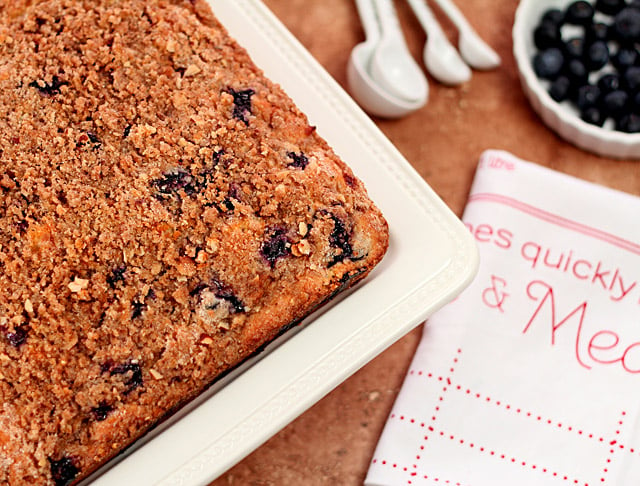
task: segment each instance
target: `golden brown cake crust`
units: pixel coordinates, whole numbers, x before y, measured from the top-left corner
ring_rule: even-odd
[[[0,483],[65,485],[86,476],[181,404],[197,395],[222,373],[241,362],[291,324],[298,321],[337,292],[367,275],[387,249],[388,227],[358,179],[332,151],[280,88],[267,80],[219,24],[203,1],[157,0],[16,0],[0,3]]]

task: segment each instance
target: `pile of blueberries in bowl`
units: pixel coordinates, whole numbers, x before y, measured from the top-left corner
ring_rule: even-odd
[[[533,70],[538,77],[548,82],[548,93],[555,102],[570,102],[576,107],[582,120],[595,126],[608,126],[621,132],[640,133],[640,30],[640,0],[597,0],[593,3],[580,0],[571,3],[565,8],[548,8],[542,15],[533,32],[533,41],[537,50],[533,58]]]

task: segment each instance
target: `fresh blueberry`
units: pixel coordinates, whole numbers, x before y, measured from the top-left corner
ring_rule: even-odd
[[[552,8],[547,10],[542,14],[541,23],[547,22],[555,25],[559,27],[564,22],[565,14],[562,10],[556,8]]]
[[[627,45],[631,45],[639,40],[640,36],[640,11],[635,8],[624,8],[615,16],[612,29],[616,39],[623,44]]]
[[[622,115],[616,123],[616,130],[628,133],[640,133],[640,115],[633,113]]]
[[[621,11],[626,5],[624,0],[597,0],[595,4],[595,9],[607,15],[614,15]]]
[[[560,29],[557,25],[549,22],[543,22],[534,29],[534,43],[537,48],[542,50],[561,45],[562,42]]]
[[[592,21],[594,14],[594,7],[588,2],[583,0],[579,0],[570,4],[567,9],[565,15],[565,22],[569,24],[578,25],[588,25]]]
[[[569,98],[571,83],[568,77],[564,76],[560,76],[552,82],[549,88],[549,93],[552,99],[557,102],[561,102]]]
[[[603,75],[599,79],[597,84],[600,89],[602,94],[606,94],[619,89],[621,85],[620,80],[618,74],[612,73],[608,73]]]
[[[586,46],[585,39],[580,37],[576,37],[569,40],[564,44],[563,49],[565,58],[576,58],[581,59],[584,55]]]
[[[629,97],[625,91],[621,90],[616,90],[604,95],[602,102],[602,108],[604,115],[613,117],[613,118],[617,119],[624,115],[626,110]]]
[[[592,106],[582,111],[580,115],[582,120],[593,125],[603,126],[605,119],[601,111],[598,107]]]
[[[612,57],[611,61],[615,68],[619,71],[623,71],[627,69],[632,66],[637,65],[639,60],[639,56],[637,50],[633,47],[621,47]]]
[[[606,65],[609,60],[609,50],[606,42],[602,41],[595,41],[588,47],[585,58],[586,67],[591,71],[597,71]]]
[[[585,66],[583,61],[576,59],[571,59],[565,67],[566,69],[566,74],[569,78],[573,84],[578,86],[586,83],[588,76],[588,71]]]
[[[640,89],[640,66],[632,66],[627,69],[622,76],[622,80],[623,86],[629,93],[637,93]]]
[[[609,26],[602,22],[595,22],[590,24],[585,27],[585,38],[588,43],[592,43],[596,41],[608,41],[609,37]]]
[[[50,470],[52,478],[56,486],[66,486],[72,483],[81,470],[76,466],[74,458],[66,456],[64,456],[58,460],[48,458],[50,466]]]
[[[588,84],[581,86],[578,90],[576,100],[576,104],[579,110],[582,112],[588,108],[592,107],[597,105],[601,94],[600,89],[596,86]]]
[[[551,80],[556,78],[560,73],[563,67],[564,61],[564,57],[560,49],[556,48],[549,48],[536,54],[533,61],[534,70],[538,77]]]

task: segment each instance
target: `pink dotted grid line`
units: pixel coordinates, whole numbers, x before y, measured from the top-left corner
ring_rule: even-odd
[[[609,468],[612,461],[612,457],[616,449],[616,444],[618,447],[618,449],[624,449],[624,444],[618,444],[617,436],[618,438],[621,432],[621,429],[624,423],[624,419],[626,415],[626,411],[622,411],[620,420],[618,422],[618,426],[615,432],[616,438],[610,441],[609,446],[610,444],[609,456],[606,460],[606,464],[603,469],[603,473],[600,479],[600,484],[605,484],[607,476],[609,472]],[[630,452],[633,453],[634,449],[629,449]]]
[[[487,403],[492,403],[507,410],[535,420],[539,422],[575,433],[586,438],[595,440],[601,443],[606,442],[605,438],[592,433],[585,432],[582,428],[576,427],[550,418],[546,418],[531,411],[528,411],[500,400],[496,400],[489,396],[475,392],[458,384],[453,384],[450,379],[441,376],[437,376],[432,373],[427,373],[417,370],[410,370],[409,375],[423,376],[440,381],[446,381],[453,389],[464,392],[466,394]],[[640,451],[635,448],[626,446],[615,439],[610,442],[611,447],[615,445],[618,449],[623,450],[640,457]],[[616,431],[617,436],[620,431]]]
[[[461,446],[466,446],[477,451],[510,463],[517,465],[555,477],[576,485],[589,486],[589,482],[582,482],[578,479],[570,477],[546,467],[543,467],[537,464],[521,460],[515,457],[510,457],[510,455],[501,453],[492,449],[472,441],[468,441],[464,439],[448,433],[442,430],[438,430],[420,421],[419,426],[424,427],[433,435],[439,436],[457,443]],[[391,417],[401,421],[405,420],[411,423],[418,423],[415,419],[406,417],[403,414]],[[424,439],[427,440],[429,436],[425,436]],[[406,471],[409,469],[405,467],[404,470]],[[424,450],[423,445],[420,450]],[[413,468],[417,467],[414,463]],[[394,463],[393,467],[397,467]]]
[[[444,478],[441,476],[430,476],[426,474],[420,474],[416,471],[413,471],[408,474],[413,478],[418,478],[423,479],[430,480],[435,483],[453,486],[469,486],[456,481]],[[401,466],[396,463],[384,460],[373,459],[372,463],[377,464],[395,469],[400,469],[405,472],[409,472],[409,468],[406,466]],[[413,484],[410,478],[407,483],[409,484]]]
[[[434,408],[433,414],[431,417],[431,423],[435,422],[441,405],[444,400],[444,397],[448,389],[451,385],[451,381],[450,376],[439,381],[444,381],[445,383],[440,394],[438,398],[438,403]],[[452,376],[459,361],[462,350],[458,348],[452,362],[452,364],[449,370],[450,375]],[[419,461],[421,458],[421,454],[425,447],[424,443],[420,445],[420,452],[416,456],[416,461]],[[429,433],[424,436],[424,442],[428,441],[429,437]],[[434,428],[429,427],[430,431]],[[410,480],[407,484],[411,484]]]
[[[439,404],[435,407],[433,416],[431,418],[432,422],[436,420],[436,414],[440,409],[440,405],[444,398],[444,394],[447,390],[447,386],[444,386],[441,394],[438,400]],[[414,462],[411,466],[413,470],[408,474],[412,477],[407,480],[407,484],[413,484],[412,479],[418,476],[417,468],[417,464]],[[449,370],[452,374],[455,370],[455,366],[458,362],[462,349],[457,349],[451,368]],[[371,463],[373,464],[389,465],[388,461],[383,459],[374,458]],[[421,478],[426,479],[430,479],[435,482],[440,482],[441,480],[439,477],[430,477],[424,473]],[[416,456],[416,461],[421,459],[420,453],[424,450],[424,443],[420,447],[420,452]],[[409,473],[409,467],[402,466],[402,470]],[[443,480],[441,484],[454,484],[447,480]],[[391,463],[391,467],[395,468],[399,467],[397,463]],[[396,414],[392,412],[390,419],[396,419]],[[446,378],[447,384],[451,384],[450,378]],[[424,441],[428,441],[428,436],[424,435]],[[410,419],[410,423],[415,423],[415,419]],[[400,416],[401,421],[405,419],[405,416]],[[423,428],[426,424],[422,422],[420,424]],[[455,486],[463,486],[459,483],[455,483]],[[429,377],[433,376],[431,373]]]

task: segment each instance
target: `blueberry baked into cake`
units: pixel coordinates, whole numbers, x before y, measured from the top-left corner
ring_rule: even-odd
[[[202,0],[15,0],[0,2],[0,485],[42,484],[60,486],[78,482],[137,439],[142,434],[336,294],[366,276],[387,250],[387,223],[369,199],[362,184],[325,143],[280,87],[269,81],[227,33]]]

